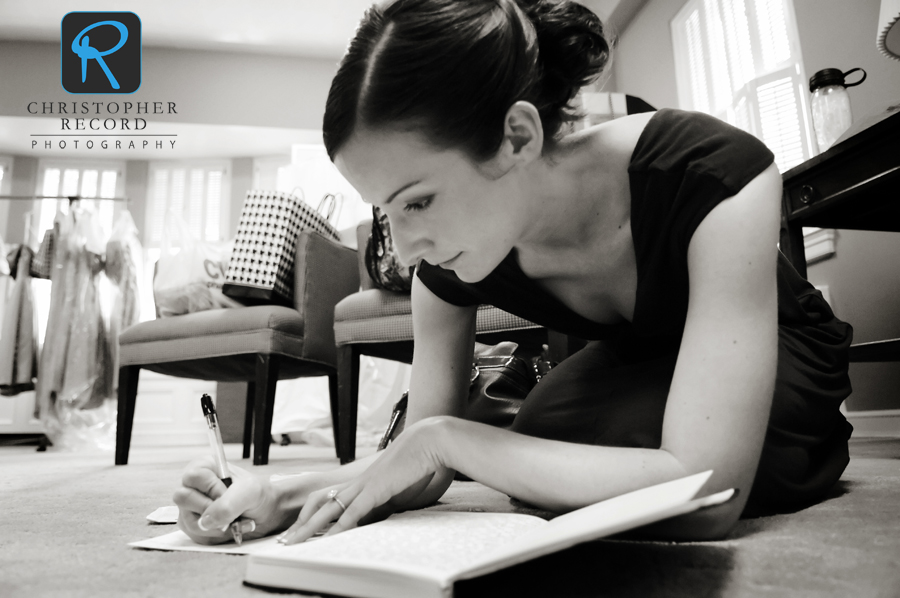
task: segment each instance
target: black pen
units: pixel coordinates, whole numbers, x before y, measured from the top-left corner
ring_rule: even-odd
[[[201,398],[201,404],[208,427],[207,433],[213,453],[216,464],[217,474],[227,488],[232,483],[225,456],[224,447],[213,401],[209,395],[203,394]],[[240,546],[242,543],[242,531],[240,519],[234,521],[229,525],[231,532],[236,544]],[[255,529],[255,521],[253,526]]]

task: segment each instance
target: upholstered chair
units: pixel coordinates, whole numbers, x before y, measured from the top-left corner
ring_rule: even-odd
[[[276,381],[307,376],[328,376],[332,411],[337,433],[337,355],[333,327],[334,306],[343,298],[358,291],[359,279],[356,252],[316,233],[304,232],[298,237],[295,267],[295,297],[293,307],[263,305],[205,311],[140,323],[125,330],[119,337],[120,362],[115,464],[127,465],[140,370],[144,369],[172,376],[221,382],[248,381],[242,456],[249,459],[252,436],[254,466],[268,463]]]

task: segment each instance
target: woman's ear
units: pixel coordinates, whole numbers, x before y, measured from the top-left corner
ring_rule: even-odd
[[[494,178],[499,178],[517,166],[529,163],[541,157],[544,143],[543,130],[540,116],[533,104],[523,101],[518,101],[509,108],[504,118],[504,136],[497,154],[484,165],[487,172]]]

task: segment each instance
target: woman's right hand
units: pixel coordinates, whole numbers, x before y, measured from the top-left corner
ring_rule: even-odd
[[[232,475],[232,484],[228,489],[217,475],[214,460],[210,457],[192,461],[185,470],[182,479],[182,487],[175,492],[173,499],[179,510],[178,525],[191,539],[200,544],[221,544],[233,539],[228,525],[240,517],[255,522],[255,528],[247,521],[242,522],[243,537],[247,540],[255,539],[286,529],[295,521],[308,493],[316,489],[313,484],[301,483],[297,477],[288,485],[275,485],[266,477],[256,476],[240,468],[229,465]],[[314,478],[314,473],[301,478]]]

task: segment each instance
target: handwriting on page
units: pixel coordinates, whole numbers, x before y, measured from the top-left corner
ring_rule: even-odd
[[[307,559],[337,559],[343,562],[354,561],[364,563],[401,563],[405,566],[428,569],[437,572],[452,572],[463,568],[486,552],[509,542],[528,531],[547,522],[539,518],[520,515],[431,511],[433,512],[412,512],[396,515],[374,526],[363,527],[330,537],[325,541],[301,544],[286,548],[292,553]]]

